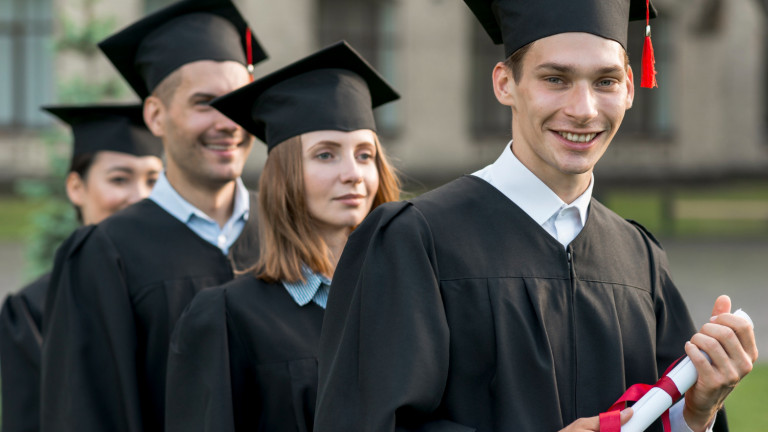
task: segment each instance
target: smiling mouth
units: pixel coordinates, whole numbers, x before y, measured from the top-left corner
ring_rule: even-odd
[[[578,134],[566,132],[556,132],[562,137],[569,141],[580,143],[585,143],[590,141],[594,139],[599,133]]]
[[[239,141],[234,143],[205,143],[204,146],[208,149],[218,151],[229,151],[234,150],[240,145]]]

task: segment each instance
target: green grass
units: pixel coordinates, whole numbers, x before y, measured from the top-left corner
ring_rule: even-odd
[[[687,217],[683,215],[677,215],[671,219],[664,217],[665,201],[662,191],[625,189],[626,190],[613,190],[601,198],[607,206],[623,217],[638,221],[655,234],[667,237],[705,237],[728,238],[768,238],[768,216],[749,218],[710,216],[705,212],[699,213],[697,217]],[[676,189],[667,202],[668,206],[675,208],[681,203],[707,205],[719,210],[725,205],[723,201],[732,203],[730,208],[736,216],[740,216],[740,208],[747,203],[757,203],[764,206],[768,203],[768,184],[762,183],[739,184],[701,189]]]
[[[38,202],[34,203],[28,200],[16,197],[0,197],[0,229],[0,241],[22,241],[26,236],[30,228],[30,222],[34,213],[42,208],[43,204]]]
[[[768,363],[758,363],[750,374],[746,377],[742,381],[731,394],[725,402],[731,432],[763,432],[768,431]]]

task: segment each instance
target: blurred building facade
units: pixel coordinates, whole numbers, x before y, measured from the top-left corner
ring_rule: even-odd
[[[343,37],[369,59],[402,94],[402,100],[377,112],[382,141],[408,179],[432,187],[462,174],[472,172],[493,161],[510,137],[510,112],[493,98],[490,76],[493,65],[503,57],[503,48],[494,46],[461,0],[235,0],[271,57],[256,68],[256,76],[263,75]],[[600,181],[627,182],[665,180],[688,180],[759,176],[768,177],[768,21],[765,0],[653,0],[662,16],[652,23],[659,89],[638,89],[634,105],[597,171]],[[168,4],[169,0],[0,0],[0,183],[7,184],[17,177],[45,175],[48,168],[40,133],[55,123],[37,109],[40,105],[58,102],[56,82],[72,78],[95,82],[117,75],[112,67],[102,56],[84,56],[65,51],[53,52],[53,40],[67,29],[60,18],[86,20],[89,14],[111,18],[119,29],[146,13]],[[632,64],[639,64],[645,23],[631,24],[629,50]],[[249,161],[246,176],[252,185],[266,156],[266,148],[257,144]],[[129,89],[119,99],[136,100]]]

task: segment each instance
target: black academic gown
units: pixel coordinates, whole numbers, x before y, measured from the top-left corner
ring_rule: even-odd
[[[45,295],[50,278],[49,272],[23,288],[17,293],[7,297],[0,313],[0,377],[2,385],[2,432],[39,432],[40,395],[39,390],[40,380],[41,322]]]
[[[41,420],[43,432],[92,431],[158,431],[163,429],[166,360],[171,333],[176,320],[198,291],[233,280],[233,269],[245,269],[259,257],[256,212],[252,211],[243,231],[226,256],[152,201],[146,199],[102,221],[98,226],[77,231],[79,238],[67,241],[57,258],[47,299],[43,323],[43,347]],[[256,209],[256,198],[251,194],[251,208]]]
[[[168,364],[166,415],[166,431],[171,432],[231,432],[238,431],[293,432],[308,432],[312,430],[317,389],[317,352],[324,310],[313,302],[299,307],[281,283],[271,284],[247,275],[221,287],[204,291],[198,294],[178,322],[172,338]]]
[[[654,239],[642,228],[624,220],[593,199],[584,228],[567,249],[493,186],[475,176],[465,176],[409,202],[386,204],[375,210],[350,237],[335,273],[321,337],[318,403],[315,432],[388,431],[400,430],[549,432],[559,430],[578,418],[594,416],[605,410],[633,383],[654,383],[672,361],[684,354],[684,344],[695,331],[682,297],[671,281],[666,256]]]

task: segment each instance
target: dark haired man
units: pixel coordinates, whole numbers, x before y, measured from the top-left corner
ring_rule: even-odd
[[[238,125],[208,105],[211,100],[249,83],[249,65],[266,58],[241,15],[229,0],[184,0],[146,17],[100,43],[100,47],[144,101],[144,119],[151,132],[162,139],[167,164],[150,197],[95,226],[81,230],[59,249],[43,320],[42,431],[162,431],[164,420],[166,358],[171,331],[178,317],[197,291],[232,280],[236,269],[245,269],[258,258],[256,215],[249,211],[254,198],[245,188],[240,178],[253,138]]]
[[[593,168],[610,144],[634,98],[633,72],[625,60],[627,17],[645,17],[646,1],[562,0],[466,0],[493,38],[504,42],[510,64],[497,63],[492,74],[497,100],[512,109],[512,139],[496,163],[410,201],[380,206],[351,236],[334,275],[321,340],[315,432],[378,431],[598,431],[599,417],[633,383],[653,383],[676,358],[688,353],[699,372],[699,380],[670,412],[673,431],[703,431],[710,428],[726,396],[757,359],[753,330],[745,320],[730,314],[730,301],[724,296],[715,301],[713,320],[696,333],[683,299],[671,281],[664,252],[653,237],[637,224],[625,221],[592,198]],[[619,420],[623,424],[632,416],[632,410],[623,411]],[[713,359],[711,366],[698,347]]]

